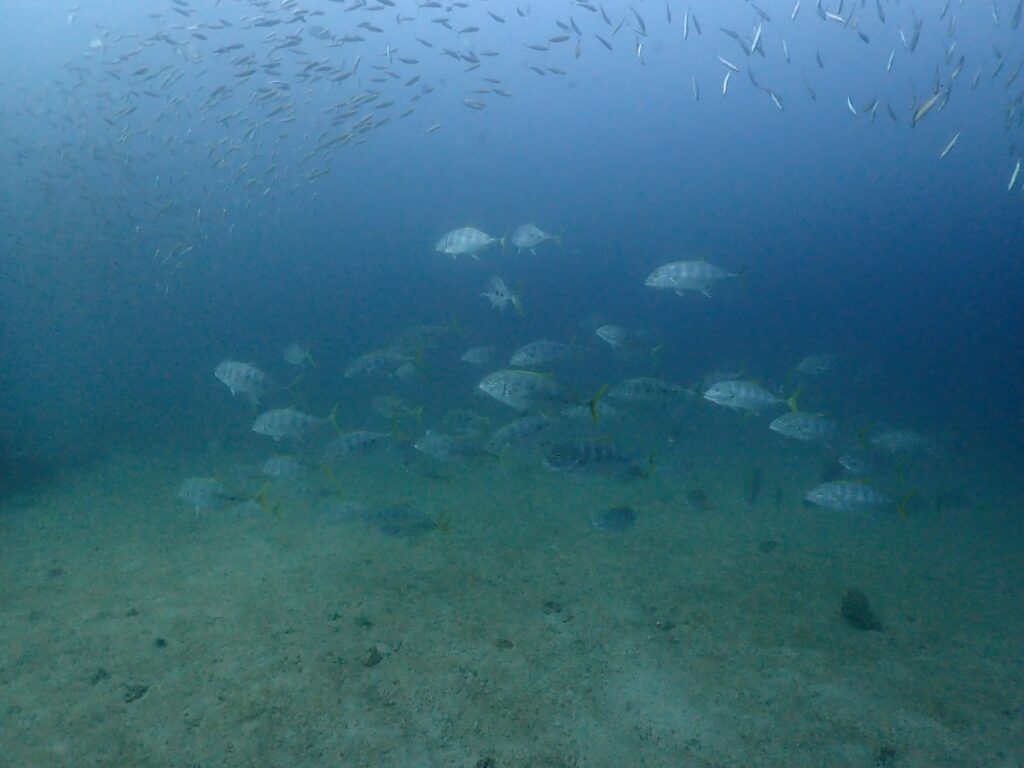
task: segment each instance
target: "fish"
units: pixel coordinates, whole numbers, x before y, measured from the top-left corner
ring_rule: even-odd
[[[414,360],[414,353],[392,348],[385,348],[379,350],[375,350],[358,357],[347,366],[344,372],[345,378],[359,378],[381,373],[383,371],[391,373],[398,369],[401,365]]]
[[[643,465],[635,461],[634,458],[621,452],[613,443],[604,439],[556,442],[545,447],[543,464],[546,468],[559,471],[623,471],[628,474],[643,475]]]
[[[478,389],[491,397],[508,406],[521,411],[533,410],[553,402],[564,402],[560,385],[549,375],[531,371],[512,369],[503,369],[487,375],[478,383]]]
[[[606,324],[601,326],[595,330],[595,334],[602,340],[609,344],[613,349],[620,350],[624,348],[631,337],[630,332],[625,328],[615,325]]]
[[[468,436],[460,435],[456,436],[428,430],[425,434],[413,443],[413,447],[418,451],[434,459],[441,461],[449,461],[461,457],[479,455],[482,451],[476,440]]]
[[[915,126],[928,114],[945,92],[938,88],[935,93],[919,105],[915,111],[912,120],[912,126]]]
[[[710,290],[716,284],[725,279],[738,277],[738,273],[728,272],[704,260],[690,260],[667,263],[655,269],[645,280],[645,287],[674,290],[681,297],[684,290],[697,291],[710,298]]]
[[[808,356],[802,359],[796,367],[796,371],[803,374],[811,376],[820,376],[833,373],[837,370],[839,360],[838,355],[831,353],[821,353]]]
[[[362,510],[361,519],[384,535],[395,538],[412,539],[417,539],[438,529],[443,514],[433,517],[412,506],[405,504],[388,506],[369,506]]]
[[[939,154],[939,159],[944,159],[949,153],[955,145],[963,132],[962,128],[958,130],[944,147]]]
[[[190,477],[183,481],[177,490],[176,496],[195,508],[196,512],[221,509],[229,503],[243,501],[248,497],[231,491],[219,480],[209,477]]]
[[[806,502],[837,512],[870,512],[896,505],[896,500],[891,496],[860,482],[840,480],[823,483],[810,490],[805,496]]]
[[[826,443],[831,442],[837,431],[837,425],[835,421],[821,414],[798,411],[792,411],[775,418],[768,427],[780,435],[805,442]]]
[[[856,447],[843,452],[837,460],[840,466],[852,475],[861,476],[878,473],[881,463],[877,454],[868,448]]]
[[[296,477],[306,473],[307,467],[298,459],[292,456],[286,455],[274,456],[265,460],[261,466],[261,474],[266,477],[280,479]]]
[[[566,359],[572,355],[573,347],[564,343],[546,340],[538,340],[529,343],[516,350],[510,358],[509,364],[516,368],[534,368],[547,365],[551,363]]]
[[[446,232],[436,243],[435,250],[455,258],[459,256],[470,256],[476,259],[478,254],[494,243],[499,243],[504,250],[505,244],[505,237],[495,238],[480,230],[473,227],[463,227]]]
[[[253,407],[258,406],[260,399],[272,390],[273,386],[269,376],[252,364],[231,360],[225,360],[218,365],[214,372],[215,377],[229,388],[233,396],[240,392],[247,395]]]
[[[719,382],[706,389],[703,394],[704,399],[710,402],[737,410],[745,410],[758,412],[789,403],[792,410],[796,410],[794,397],[788,399],[774,395],[756,382],[743,380],[728,380]]]
[[[494,455],[501,455],[513,444],[547,429],[552,421],[543,415],[525,415],[514,420],[493,431],[484,444],[484,450]]]
[[[678,400],[692,395],[691,390],[679,385],[657,377],[635,377],[620,382],[608,389],[606,397],[626,402],[636,403],[661,404]]]
[[[468,349],[460,358],[460,360],[474,366],[482,367],[490,364],[496,353],[495,347],[491,346],[478,346]]]
[[[283,359],[288,363],[295,366],[314,366],[317,364],[309,349],[297,343],[293,342],[286,347],[283,353]]]
[[[632,527],[636,520],[636,512],[629,506],[623,505],[595,511],[591,517],[591,528],[608,533],[620,533]]]
[[[328,417],[320,419],[292,408],[272,409],[261,414],[253,424],[252,431],[272,437],[276,442],[286,437],[291,438],[301,439],[314,429],[328,423],[336,424],[335,418],[338,405],[334,406]]]
[[[547,233],[532,223],[528,223],[519,226],[514,229],[510,237],[510,241],[519,251],[528,250],[535,254],[535,248],[543,243],[551,241],[561,246],[561,240],[560,236]]]
[[[335,460],[347,455],[363,451],[391,437],[391,432],[364,430],[354,430],[335,437],[323,450],[323,459],[328,460]]]
[[[929,438],[911,430],[884,428],[871,435],[869,439],[870,445],[888,453],[896,455],[929,454],[934,456],[938,454],[938,448],[934,441]]]
[[[498,276],[492,276],[488,281],[481,295],[490,301],[492,308],[497,308],[503,312],[506,306],[510,303],[519,314],[523,313],[520,297],[506,286],[502,278]]]

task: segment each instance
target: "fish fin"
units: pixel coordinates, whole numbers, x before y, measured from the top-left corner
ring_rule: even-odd
[[[522,307],[522,302],[518,295],[513,295],[512,300],[513,306],[518,315],[523,316],[525,314]]]
[[[301,383],[305,376],[305,371],[300,371],[296,376],[285,388],[290,393],[294,393],[295,388]]]
[[[710,288],[704,288],[700,290],[700,294],[701,293],[708,298],[711,298]]]
[[[506,235],[502,235],[502,236],[499,240],[500,246],[503,254],[505,253],[506,249],[506,241],[507,237]]]

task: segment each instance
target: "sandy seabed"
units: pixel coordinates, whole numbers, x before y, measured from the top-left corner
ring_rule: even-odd
[[[434,475],[406,471],[386,452],[356,459],[338,469],[332,481],[348,498],[377,503],[409,502],[446,523],[421,537],[389,537],[368,524],[325,517],[323,491],[278,493],[272,515],[249,503],[199,515],[173,496],[179,481],[198,469],[239,463],[215,452],[199,458],[158,452],[111,456],[88,467],[63,472],[46,486],[6,499],[0,518],[0,766],[463,766],[474,768],[591,766],[1020,768],[1024,763],[1024,508],[1014,482],[978,476],[953,505],[920,505],[906,516],[828,514],[800,504],[801,462],[781,462],[771,470],[771,486],[753,506],[723,461],[710,454],[646,478],[550,472],[534,465],[469,459]],[[885,628],[859,631],[842,619],[839,602],[848,587],[864,591]],[[589,525],[593,510],[628,503],[638,514],[634,527],[615,534]],[[687,500],[695,487],[707,494],[707,509]]]

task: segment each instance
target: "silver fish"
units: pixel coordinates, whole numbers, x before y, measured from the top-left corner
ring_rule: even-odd
[[[934,441],[911,430],[887,429],[882,429],[871,436],[869,441],[872,446],[892,454],[926,454],[936,455],[938,451]]]
[[[531,410],[547,403],[561,401],[562,396],[560,387],[552,377],[546,374],[514,369],[504,369],[489,374],[479,382],[478,388],[486,394],[504,404],[517,410],[524,411]]]
[[[214,372],[215,377],[229,388],[233,396],[240,392],[246,394],[254,406],[258,405],[260,398],[272,389],[271,379],[263,372],[251,364],[237,361],[225,360],[217,366]]]
[[[489,454],[500,455],[512,444],[546,429],[551,423],[549,419],[542,415],[526,415],[512,421],[492,432],[483,447]]]
[[[302,438],[312,430],[329,422],[334,423],[337,405],[327,418],[320,419],[292,408],[274,409],[263,413],[256,420],[252,428],[254,432],[272,437],[276,442],[285,437],[294,438]]]
[[[307,469],[305,465],[293,456],[284,455],[282,456],[273,456],[264,461],[261,468],[261,474],[266,477],[277,479],[296,477],[306,473]]]
[[[821,507],[839,512],[865,512],[878,510],[895,504],[895,500],[890,496],[862,483],[850,481],[833,481],[821,484],[809,491],[805,497],[806,501]]]
[[[460,358],[462,361],[475,366],[482,367],[490,364],[494,357],[496,352],[495,346],[479,346],[468,349]]]
[[[534,368],[547,365],[551,363],[566,359],[572,355],[573,349],[570,345],[559,342],[544,340],[539,340],[527,344],[515,351],[509,360],[509,364],[518,368]]]
[[[332,440],[325,448],[323,453],[324,459],[335,460],[347,455],[363,451],[391,437],[393,433],[387,432],[363,430],[354,430],[340,435]]]
[[[517,312],[522,313],[521,301],[518,295],[508,288],[501,277],[493,275],[487,283],[484,290],[480,295],[490,300],[492,308],[497,308],[503,312],[507,304],[511,303]]]
[[[788,399],[776,396],[755,382],[740,380],[729,380],[716,383],[704,391],[703,397],[710,402],[737,410],[747,410],[756,412],[786,404]],[[795,407],[795,402],[792,398],[788,401],[791,407]]]
[[[601,339],[607,343],[614,349],[622,349],[630,339],[630,334],[628,330],[620,326],[614,325],[603,325],[595,330],[595,334]]]
[[[424,436],[416,440],[413,444],[414,448],[424,454],[440,461],[447,461],[461,457],[479,455],[482,451],[474,439],[464,436],[455,436],[436,432],[428,431]]]
[[[674,290],[680,297],[684,290],[696,291],[710,297],[710,289],[717,283],[724,279],[737,277],[738,273],[728,272],[703,260],[690,260],[669,263],[659,267],[646,278],[645,285],[649,287]]]
[[[770,423],[769,428],[783,436],[806,442],[827,443],[835,436],[837,429],[837,424],[831,419],[820,414],[796,411],[786,413],[776,418]]]
[[[345,378],[357,378],[385,372],[392,373],[402,365],[415,359],[413,354],[389,348],[366,353],[350,363],[346,368],[344,374]]]
[[[591,441],[560,442],[547,446],[544,457],[544,466],[550,469],[562,471],[588,470],[593,471],[624,471],[629,474],[642,475],[644,467],[632,457],[622,452],[612,443],[602,440],[589,440]]]
[[[206,477],[191,477],[184,480],[177,490],[177,496],[184,501],[194,507],[196,511],[208,511],[222,508],[231,502],[242,501],[246,498],[229,490],[218,479]]]
[[[795,369],[800,373],[812,376],[818,376],[830,374],[836,371],[838,364],[838,356],[833,353],[822,353],[808,356],[801,360]]]
[[[532,223],[527,223],[516,227],[512,233],[510,239],[512,244],[521,251],[525,249],[535,253],[535,248],[540,245],[549,241],[553,241],[560,245],[560,238],[544,231]]]
[[[293,342],[286,347],[283,353],[283,359],[291,365],[304,367],[317,365],[308,347]]]
[[[495,238],[480,230],[472,227],[463,227],[448,232],[439,239],[434,247],[436,251],[447,254],[453,258],[464,255],[476,258],[478,253],[495,243],[500,243],[503,250],[505,246],[505,238]]]
[[[691,391],[680,385],[655,377],[635,377],[618,383],[607,391],[606,396],[610,398],[626,402],[659,404],[672,401],[691,395]]]

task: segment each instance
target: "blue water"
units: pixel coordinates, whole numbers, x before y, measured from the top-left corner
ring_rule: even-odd
[[[753,467],[768,478],[757,502],[781,513],[819,481],[841,476],[834,458],[884,426],[915,431],[937,446],[933,456],[897,460],[876,482],[921,518],[983,500],[1000,514],[967,530],[1012,530],[1009,559],[1019,563],[1019,469],[1023,458],[1024,176],[1006,190],[1023,150],[1020,28],[1014,26],[1015,3],[829,3],[785,2],[737,0],[564,2],[376,3],[159,0],[152,4],[24,2],[5,9],[0,38],[0,501],[63,492],[69,473],[102,473],[106,457],[135,453],[166,469],[167,497],[185,476],[226,475],[254,496],[261,484],[237,466],[294,450],[316,475],[331,427],[300,443],[278,446],[249,431],[255,414],[212,376],[222,359],[252,362],[281,384],[262,407],[293,406],[321,418],[337,403],[339,429],[391,428],[371,411],[374,396],[394,394],[422,412],[401,423],[402,438],[451,429],[450,411],[473,411],[497,428],[517,413],[478,394],[476,383],[520,345],[543,337],[574,345],[573,360],[551,368],[569,403],[584,403],[604,386],[629,377],[657,375],[696,393],[615,424],[556,425],[562,439],[611,440],[632,458],[658,468],[652,479],[554,477],[538,466],[543,438],[530,438],[509,464],[474,454],[475,433],[453,463],[434,465],[404,443],[374,455],[363,474],[321,484],[317,493],[433,515],[510,514],[521,496],[541,499],[555,483],[617,483],[660,502],[700,485],[739,492]],[[839,421],[843,439],[814,453],[769,434],[765,417],[735,418],[699,398],[705,375],[726,369]],[[346,365],[423,323],[449,329],[437,345],[417,350],[415,378],[345,379]],[[527,221],[561,238],[532,252],[496,247],[452,260],[433,246],[446,231],[471,225],[499,238]],[[705,295],[648,289],[643,281],[658,265],[699,257],[739,274]],[[644,332],[640,353],[619,356],[592,333],[605,322]],[[494,310],[480,294],[493,274],[521,296],[524,313]],[[836,352],[840,370],[822,382],[794,372],[803,357]],[[572,536],[584,536],[590,516],[619,502],[613,490],[578,502]],[[319,363],[301,373],[281,358],[289,342],[305,344]],[[458,359],[470,346],[495,345],[496,362],[479,370]],[[496,501],[476,472],[482,466],[519,489]],[[551,521],[541,515],[518,533],[544,542]],[[914,125],[914,113],[937,88],[947,94]],[[749,55],[722,28],[761,42]],[[396,498],[369,497],[393,483],[404,490]],[[907,47],[916,19],[924,20],[916,51]],[[719,56],[738,66],[722,94],[726,69]]]

